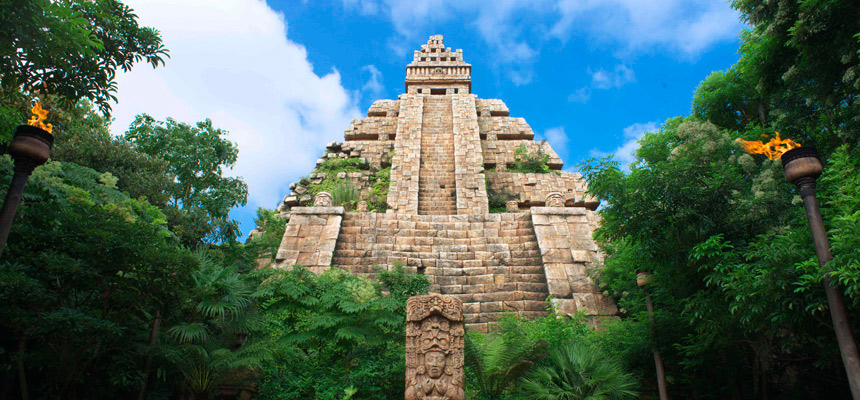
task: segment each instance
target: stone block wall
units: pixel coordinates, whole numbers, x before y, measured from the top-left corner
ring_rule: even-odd
[[[478,117],[481,138],[489,140],[533,140],[535,134],[527,123],[524,118],[503,117]]]
[[[476,99],[476,109],[477,113],[480,117],[501,116],[509,116],[509,109],[503,101],[499,99]]]
[[[351,121],[350,125],[346,130],[344,136],[346,141],[359,140],[392,140],[396,133],[397,117],[367,117],[365,118],[356,118]]]
[[[594,211],[599,201],[585,195],[586,186],[579,174],[563,172],[542,174],[503,172],[514,160],[515,149],[524,144],[531,153],[541,147],[549,156],[549,168],[560,170],[564,164],[549,144],[533,142],[534,134],[524,118],[513,118],[504,102],[498,99],[479,99],[471,94],[470,65],[463,60],[461,51],[453,52],[442,44],[442,36],[432,36],[407,67],[406,92],[396,100],[375,101],[364,118],[354,120],[345,132],[345,143],[330,142],[320,163],[330,158],[361,158],[376,169],[392,166],[387,213],[346,212],[340,207],[329,207],[331,196],[314,202],[321,207],[293,207],[291,213],[286,202],[279,210],[290,218],[274,264],[281,268],[297,264],[321,273],[331,265],[372,277],[377,269],[402,263],[408,271],[424,274],[431,283],[430,292],[453,296],[463,302],[463,319],[470,329],[485,331],[506,312],[513,311],[528,318],[546,315],[546,298],[551,295],[560,313],[584,312],[594,322],[617,314],[617,307],[596,288],[592,277],[601,259],[591,235],[599,221]],[[489,214],[487,192],[506,191],[518,197],[505,214]],[[352,181],[363,193],[370,190],[369,172],[343,173],[342,179]],[[311,196],[296,186],[291,197],[297,202]],[[495,166],[494,173],[484,170]]]
[[[347,141],[342,144],[343,150],[350,152],[350,157],[356,157],[364,159],[374,169],[378,170],[391,165],[391,155],[394,150],[395,141],[390,141]]]
[[[420,164],[422,119],[423,111],[423,96],[415,94],[405,94],[400,96],[400,111],[397,124],[397,132],[394,147],[395,154],[392,160],[391,183],[388,198],[388,211],[394,213],[410,213],[417,214],[418,207],[419,174]]]
[[[549,156],[547,164],[553,170],[560,170],[563,166],[563,162],[561,159],[548,143],[529,140],[481,140],[485,166],[488,168],[496,167],[497,171],[501,171],[505,168],[513,165],[515,158],[515,152],[521,145],[525,146],[527,151],[533,153],[537,152],[539,149]]]
[[[452,104],[453,121],[456,194],[456,204],[457,214],[481,214],[488,213],[488,203],[483,166],[484,162],[479,135],[475,102],[476,96],[469,94],[452,95],[453,105]]]
[[[285,268],[295,265],[301,265],[316,273],[321,273],[330,267],[339,234],[344,213],[344,207],[294,207],[291,211],[284,235],[275,259],[274,268]]]
[[[578,173],[559,172],[543,173],[493,172],[486,172],[489,190],[500,192],[505,191],[517,195],[520,206],[525,208],[544,205],[546,198],[550,193],[559,192],[564,198],[564,204],[569,207],[585,207],[593,210],[599,205],[599,201],[590,196],[585,194],[586,188],[585,183]]]
[[[407,271],[424,274],[431,282],[430,292],[452,295],[464,301],[466,321],[472,329],[485,330],[507,311],[515,311],[526,317],[546,315],[546,299],[549,294],[537,239],[529,213],[453,215],[425,215],[358,213],[347,213],[344,217],[332,264],[349,271],[373,277],[376,268],[389,268],[398,263],[404,265]]]
[[[546,275],[548,291],[554,297],[553,301],[561,312],[571,314],[582,311],[589,317],[612,316],[617,314],[617,308],[612,300],[601,293],[590,276],[602,261],[597,247],[591,238],[594,227],[593,211],[578,207],[532,207],[530,212]]]
[[[399,113],[400,104],[399,100],[382,99],[384,100],[377,100],[372,104],[367,113],[368,117],[397,117]]]

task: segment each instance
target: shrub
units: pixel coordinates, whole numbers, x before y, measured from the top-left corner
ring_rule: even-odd
[[[508,169],[508,172],[539,173],[549,173],[551,171],[548,165],[549,155],[543,151],[544,145],[547,141],[543,140],[535,152],[529,152],[525,144],[521,144],[515,151],[514,158],[514,164],[513,168]]]
[[[486,180],[486,175],[485,177],[486,189],[488,197],[488,204],[490,213],[503,213],[507,212],[506,203],[509,201],[518,199],[516,195],[506,191],[505,190],[497,191],[491,189],[491,185]]]
[[[331,191],[333,205],[338,206],[343,206],[347,210],[353,210],[359,198],[359,191],[349,182],[342,182],[335,186]]]
[[[370,204],[372,211],[379,212],[383,212],[387,210],[387,198],[390,186],[390,180],[391,168],[387,167],[370,176],[370,181],[373,184],[371,194]]]
[[[595,347],[576,342],[571,342],[549,352],[546,358],[523,379],[517,397],[526,400],[619,400],[632,399],[637,396],[635,378],[626,372],[616,360],[609,358]]]

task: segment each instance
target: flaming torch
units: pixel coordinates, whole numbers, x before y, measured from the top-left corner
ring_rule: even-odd
[[[829,243],[815,193],[815,180],[821,175],[823,168],[816,149],[812,147],[802,147],[789,139],[780,139],[778,134],[767,143],[738,140],[747,151],[753,154],[764,154],[771,159],[781,158],[784,170],[784,176],[787,181],[796,185],[803,201],[820,267],[824,269],[825,264],[832,260]],[[860,400],[860,356],[849,325],[842,295],[831,283],[829,274],[823,272],[823,281],[833,324],[853,399]]]
[[[8,148],[9,153],[15,161],[13,177],[3,205],[0,211],[0,255],[2,255],[24,187],[30,175],[35,168],[45,163],[49,157],[54,138],[51,133],[52,126],[43,122],[47,117],[48,111],[41,108],[41,103],[37,101],[31,110],[34,115],[28,120],[28,124],[19,126]]]

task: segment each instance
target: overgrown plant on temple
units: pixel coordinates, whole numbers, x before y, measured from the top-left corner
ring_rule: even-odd
[[[513,166],[507,170],[509,172],[538,173],[549,173],[551,170],[548,164],[550,157],[543,149],[547,141],[543,140],[535,151],[529,151],[527,147],[523,144],[515,149]]]

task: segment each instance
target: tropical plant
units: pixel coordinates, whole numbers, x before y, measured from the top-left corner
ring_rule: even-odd
[[[224,168],[232,168],[237,160],[238,152],[236,145],[225,138],[227,132],[214,127],[211,120],[207,119],[193,126],[168,118],[165,122],[157,121],[145,114],[137,116],[124,136],[136,151],[166,160],[169,175],[175,178],[166,191],[169,206],[164,209],[170,219],[172,228],[187,246],[196,246],[204,242],[213,243],[235,239],[238,235],[238,224],[227,216],[231,208],[245,204],[247,197],[247,186],[240,178],[224,176]]]
[[[348,211],[353,209],[359,198],[359,191],[348,181],[339,184],[333,188],[331,192],[333,205],[338,206],[343,206]]]
[[[355,399],[384,399],[402,398],[404,394],[404,372],[405,300],[410,296],[425,293],[429,283],[423,276],[404,273],[402,267],[387,271],[378,271],[379,282],[352,275],[340,269],[333,268],[318,276],[300,267],[296,267],[286,270],[272,271],[260,287],[266,295],[261,304],[262,313],[268,324],[267,333],[272,338],[275,360],[264,367],[261,379],[261,399],[308,399],[338,400],[350,395]]]
[[[580,342],[572,342],[565,345],[552,349],[544,360],[529,372],[522,381],[518,393],[518,398],[526,400],[622,400],[633,399],[637,397],[635,377],[624,371],[620,363],[604,354],[598,349]]]
[[[173,342],[160,346],[162,356],[167,362],[166,368],[176,370],[182,377],[182,386],[190,398],[210,396],[217,385],[222,384],[237,376],[253,379],[253,372],[271,357],[267,342],[260,335],[262,323],[255,307],[255,293],[257,282],[254,275],[238,274],[235,270],[218,264],[203,250],[197,250],[195,255],[199,262],[200,268],[191,274],[192,281],[185,298],[187,303],[180,314],[182,318],[165,331]]]
[[[543,150],[546,145],[546,141],[542,140],[535,151],[529,151],[525,144],[521,144],[514,152],[514,160],[513,167],[508,169],[508,172],[537,173],[549,173],[551,171],[548,165],[549,155]]]
[[[582,337],[588,333],[581,316],[567,317],[560,317],[550,308],[549,315],[529,320],[512,313],[503,316],[497,324],[495,332],[487,334],[468,332],[465,342],[465,368],[466,378],[465,389],[468,397],[474,399],[503,399],[511,395],[515,390],[520,378],[526,375],[531,368],[545,356],[548,350],[568,340]]]
[[[22,383],[17,391],[6,388],[9,396],[41,398],[125,398],[138,389],[145,352],[142,348],[148,339],[154,315],[181,302],[179,293],[195,263],[188,251],[178,246],[177,238],[168,230],[165,216],[156,207],[116,190],[114,176],[71,163],[49,162],[35,171],[28,183],[0,265],[0,300],[4,305],[0,311],[0,362],[5,370],[15,372]],[[11,160],[5,156],[0,159],[0,181],[9,182],[13,168]]]
[[[137,16],[132,9],[116,0],[88,1],[11,0],[0,2],[0,83],[5,88],[22,89],[28,92],[36,90],[61,96],[69,106],[81,98],[93,101],[104,111],[110,111],[109,102],[115,100],[116,84],[115,78],[117,69],[128,72],[136,62],[144,61],[156,68],[168,55],[157,29],[138,26]]]

